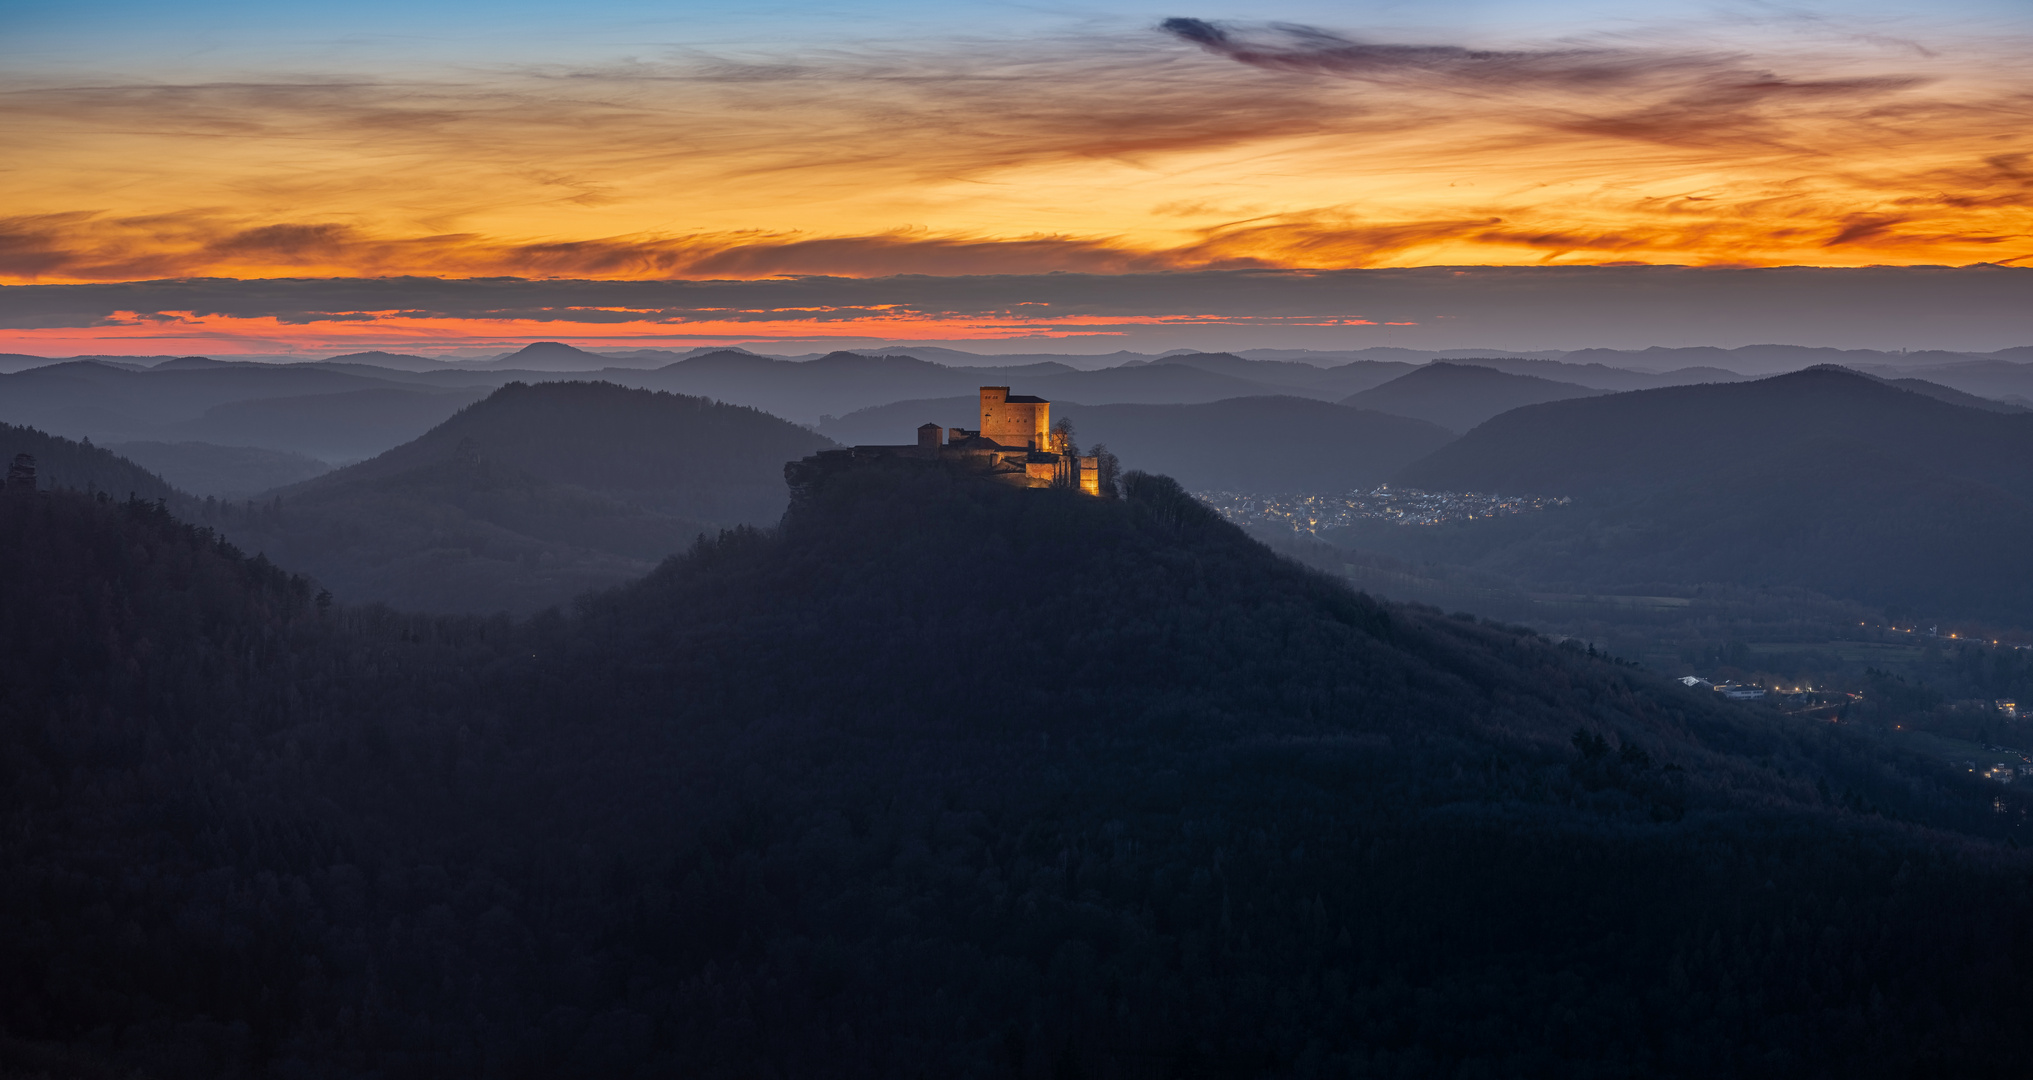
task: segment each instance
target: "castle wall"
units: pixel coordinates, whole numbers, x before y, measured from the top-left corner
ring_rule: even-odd
[[[1004,446],[1044,450],[1048,444],[1050,427],[1049,402],[1027,397],[1012,398],[1007,387],[982,387],[980,391],[980,435]]]

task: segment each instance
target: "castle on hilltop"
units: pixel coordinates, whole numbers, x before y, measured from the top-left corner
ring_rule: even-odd
[[[980,387],[979,428],[972,430],[960,428],[944,429],[930,422],[919,427],[914,445],[870,445],[824,451],[786,466],[786,476],[795,490],[826,473],[878,460],[917,460],[949,463],[991,480],[1025,488],[1073,487],[1089,495],[1100,495],[1099,459],[1095,456],[1078,456],[1068,434],[1052,429],[1049,401],[1038,397],[1011,395],[1008,387]]]

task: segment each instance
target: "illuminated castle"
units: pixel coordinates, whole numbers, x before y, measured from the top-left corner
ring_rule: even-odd
[[[1010,395],[1008,387],[981,387],[979,429],[945,428],[929,423],[919,426],[915,445],[872,445],[825,451],[786,466],[786,477],[796,490],[821,474],[860,462],[887,459],[910,459],[947,462],[995,481],[1028,488],[1074,487],[1089,495],[1100,495],[1098,457],[1075,455],[1067,437],[1051,430],[1050,402],[1036,397]]]

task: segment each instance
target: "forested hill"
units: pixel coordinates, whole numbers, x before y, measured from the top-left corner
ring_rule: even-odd
[[[904,463],[844,475],[793,507],[778,531],[732,531],[569,616],[515,624],[321,608],[298,584],[147,507],[59,496],[0,500],[5,806],[13,833],[0,851],[0,1073],[153,1076],[1628,1075],[2014,1075],[2022,1061],[2018,983],[2033,960],[2027,856],[2001,843],[2024,829],[2026,799],[1822,725],[1726,703],[1520,631],[1372,601],[1271,555],[1161,478],[1132,477],[1124,501],[994,487]]]
[[[828,438],[753,408],[722,404],[707,398],[623,387],[603,382],[510,383],[414,440],[360,464],[306,483],[299,490],[309,492],[382,479],[465,452],[547,482],[612,494],[636,504],[703,521],[727,524],[772,522],[784,507],[782,464],[834,445]]]
[[[17,454],[28,453],[36,459],[38,485],[44,489],[71,489],[79,491],[103,491],[123,499],[129,496],[150,500],[171,498],[175,491],[158,475],[106,449],[94,446],[89,439],[82,442],[48,434],[31,427],[0,424],[0,469],[12,462]]]
[[[700,535],[729,525],[774,523],[786,504],[782,465],[832,443],[822,437],[754,409],[604,383],[559,382],[507,385],[413,441],[363,463],[284,489],[254,510],[208,506],[206,517],[243,546],[310,574],[344,601],[379,601],[419,611],[527,614],[642,575]]]
[[[2006,415],[1950,404],[1839,367],[1821,367],[1755,381],[1664,388],[1543,404],[1511,411],[1405,469],[1399,476],[1407,484],[1445,490],[1493,490],[1578,495],[1613,489],[1661,487],[1737,474],[1777,476],[1789,471],[1810,475],[1849,455],[1856,457],[1859,476],[1871,472],[1863,463],[1892,459],[1936,475],[1990,484],[2021,498],[2033,496],[2033,414]]]
[[[1531,406],[1499,416],[1402,471],[1397,479],[1414,487],[1573,496],[1576,505],[1559,511],[1434,530],[1370,530],[1350,541],[1416,557],[1466,564],[1554,587],[1643,591],[1658,585],[1726,584],[1809,588],[1824,594],[1944,618],[1980,618],[2027,626],[2033,614],[2033,579],[2024,570],[2025,537],[2033,534],[2033,414],[2007,415],[1950,404],[1838,368],[1819,368],[1752,382],[1668,388]]]
[[[1530,375],[1508,373],[1481,365],[1434,362],[1379,386],[1358,392],[1340,401],[1342,405],[1428,421],[1456,433],[1468,431],[1492,417],[1521,406],[1559,400],[1601,396],[1605,391]]]

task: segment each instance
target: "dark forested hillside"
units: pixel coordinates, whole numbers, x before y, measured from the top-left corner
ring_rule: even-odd
[[[1356,393],[1340,401],[1342,405],[1423,420],[1457,433],[1466,431],[1499,414],[1525,405],[1602,395],[1604,391],[1529,375],[1508,373],[1480,365],[1434,362],[1382,385]]]
[[[1747,383],[1669,388],[1526,407],[1498,417],[1398,474],[1402,483],[1435,489],[1514,491],[1575,497],[1574,508],[1440,530],[1371,530],[1352,541],[1545,582],[1610,587],[1706,582],[1803,587],[1865,603],[2024,624],[2033,610],[2033,579],[2023,572],[2025,537],[2033,533],[2033,414],[2007,415],[1949,404],[1842,369],[1822,368]]]
[[[391,477],[416,466],[449,458],[470,441],[470,452],[549,482],[625,496],[628,502],[696,519],[724,524],[773,522],[785,505],[782,465],[834,444],[829,440],[756,409],[722,404],[704,398],[627,388],[604,382],[553,382],[534,384],[511,383],[413,441],[310,484],[305,491]]]
[[[279,492],[258,507],[209,506],[201,513],[243,545],[310,574],[344,600],[387,602],[409,610],[526,613],[637,577],[700,534],[730,525],[773,523],[785,505],[782,465],[831,444],[819,435],[752,409],[603,383],[562,382],[535,384],[511,383],[420,437],[374,458]]]
[[[32,428],[0,424],[0,467],[13,461],[19,453],[35,457],[39,486],[46,490],[56,488],[106,492],[124,499],[130,495],[147,500],[166,499],[175,493],[162,477],[113,452],[93,445],[89,439],[78,441],[51,435]]]
[[[1372,601],[1260,548],[1162,478],[1131,476],[1122,501],[995,487],[900,462],[808,489],[777,530],[724,533],[574,615],[514,624],[322,608],[300,583],[148,508],[60,495],[0,500],[1,659],[8,844],[0,847],[0,1072],[55,1075],[582,1076],[2017,1075],[2032,939],[2022,796],[1877,747],[1851,730],[1730,704],[1518,630]]]

